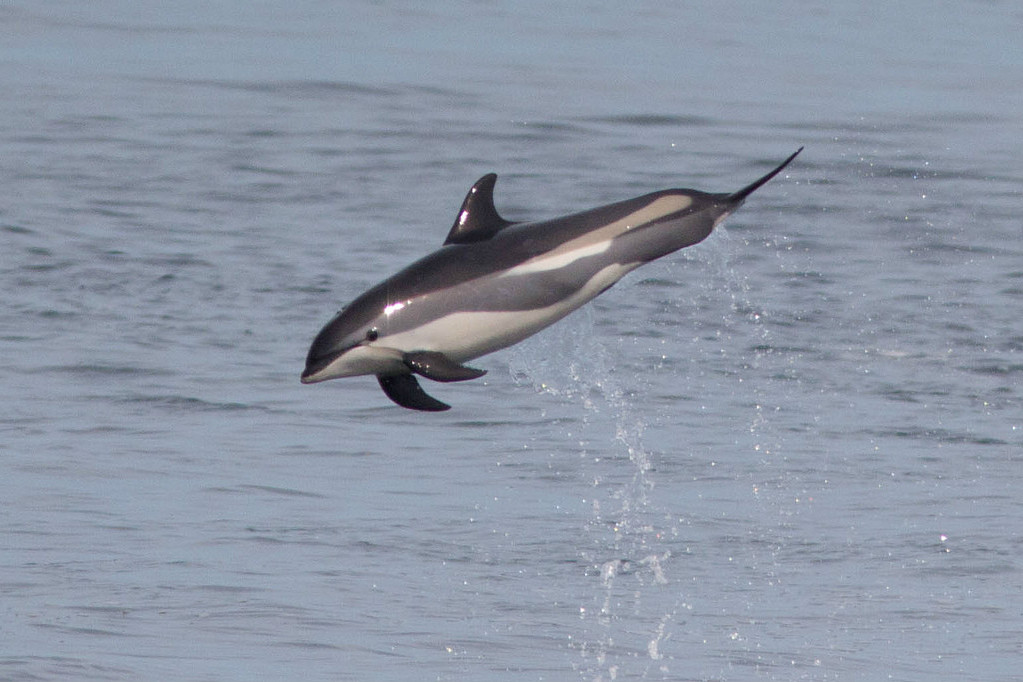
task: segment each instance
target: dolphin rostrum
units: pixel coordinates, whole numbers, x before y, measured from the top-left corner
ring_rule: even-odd
[[[640,265],[702,241],[753,192],[774,177],[802,151],[802,146],[772,171],[736,193],[709,193],[688,189],[665,190],[551,220],[512,224],[498,214],[492,198],[497,175],[486,174],[470,189],[443,246],[362,294],[335,316],[313,340],[301,379],[306,384],[336,378],[374,374],[388,397],[398,405],[415,410],[442,411],[451,407],[427,395],[418,383],[415,374],[443,383],[480,378],[486,371],[462,364],[516,343],[549,326],[603,292]]]

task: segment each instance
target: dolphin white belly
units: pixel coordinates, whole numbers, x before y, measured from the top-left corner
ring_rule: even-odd
[[[559,320],[580,307],[615,283],[640,264],[610,264],[596,272],[583,287],[571,296],[541,308],[517,311],[455,311],[407,331],[385,337],[370,345],[380,345],[405,351],[430,350],[444,353],[459,362],[465,362],[515,344]]]

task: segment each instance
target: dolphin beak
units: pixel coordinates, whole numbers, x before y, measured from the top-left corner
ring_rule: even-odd
[[[372,346],[360,342],[348,347],[316,354],[311,351],[301,376],[302,383],[308,384],[321,382],[336,378],[375,374],[390,374],[407,372],[408,368],[403,362],[403,353],[395,348]]]
[[[327,380],[330,377],[318,377],[319,374],[345,353],[348,349],[344,349],[328,354],[315,357],[315,358],[310,355],[307,359],[306,365],[301,375],[301,382],[304,384],[309,384]]]
[[[314,378],[315,373],[319,370],[314,371],[307,369],[302,372],[301,378],[301,383],[308,384],[317,383],[317,379]]]

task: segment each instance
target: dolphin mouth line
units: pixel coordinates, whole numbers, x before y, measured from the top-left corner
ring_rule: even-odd
[[[307,367],[302,373],[300,379],[302,384],[308,384],[317,383],[321,381],[325,381],[327,379],[315,378],[315,375],[324,369],[326,365],[322,366],[318,366],[311,368]]]
[[[308,360],[306,366],[301,375],[301,382],[304,384],[309,384],[327,380],[326,378],[316,378],[316,376],[345,353],[358,346],[359,344],[319,357],[312,361]]]

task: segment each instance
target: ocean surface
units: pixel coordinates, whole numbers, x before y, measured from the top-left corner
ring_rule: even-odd
[[[110,680],[1013,680],[1023,667],[1023,8],[1006,1],[594,3],[211,2],[13,2],[0,4],[0,679]],[[412,413],[390,403],[370,376],[303,387],[298,380],[311,339],[340,306],[391,273],[440,246],[468,187],[485,172],[498,172],[497,207],[509,220],[545,219],[672,186],[733,192],[805,144],[805,152],[703,243],[639,269],[587,307],[522,344],[473,362],[490,372],[480,381],[426,387],[454,408],[445,414]]]

